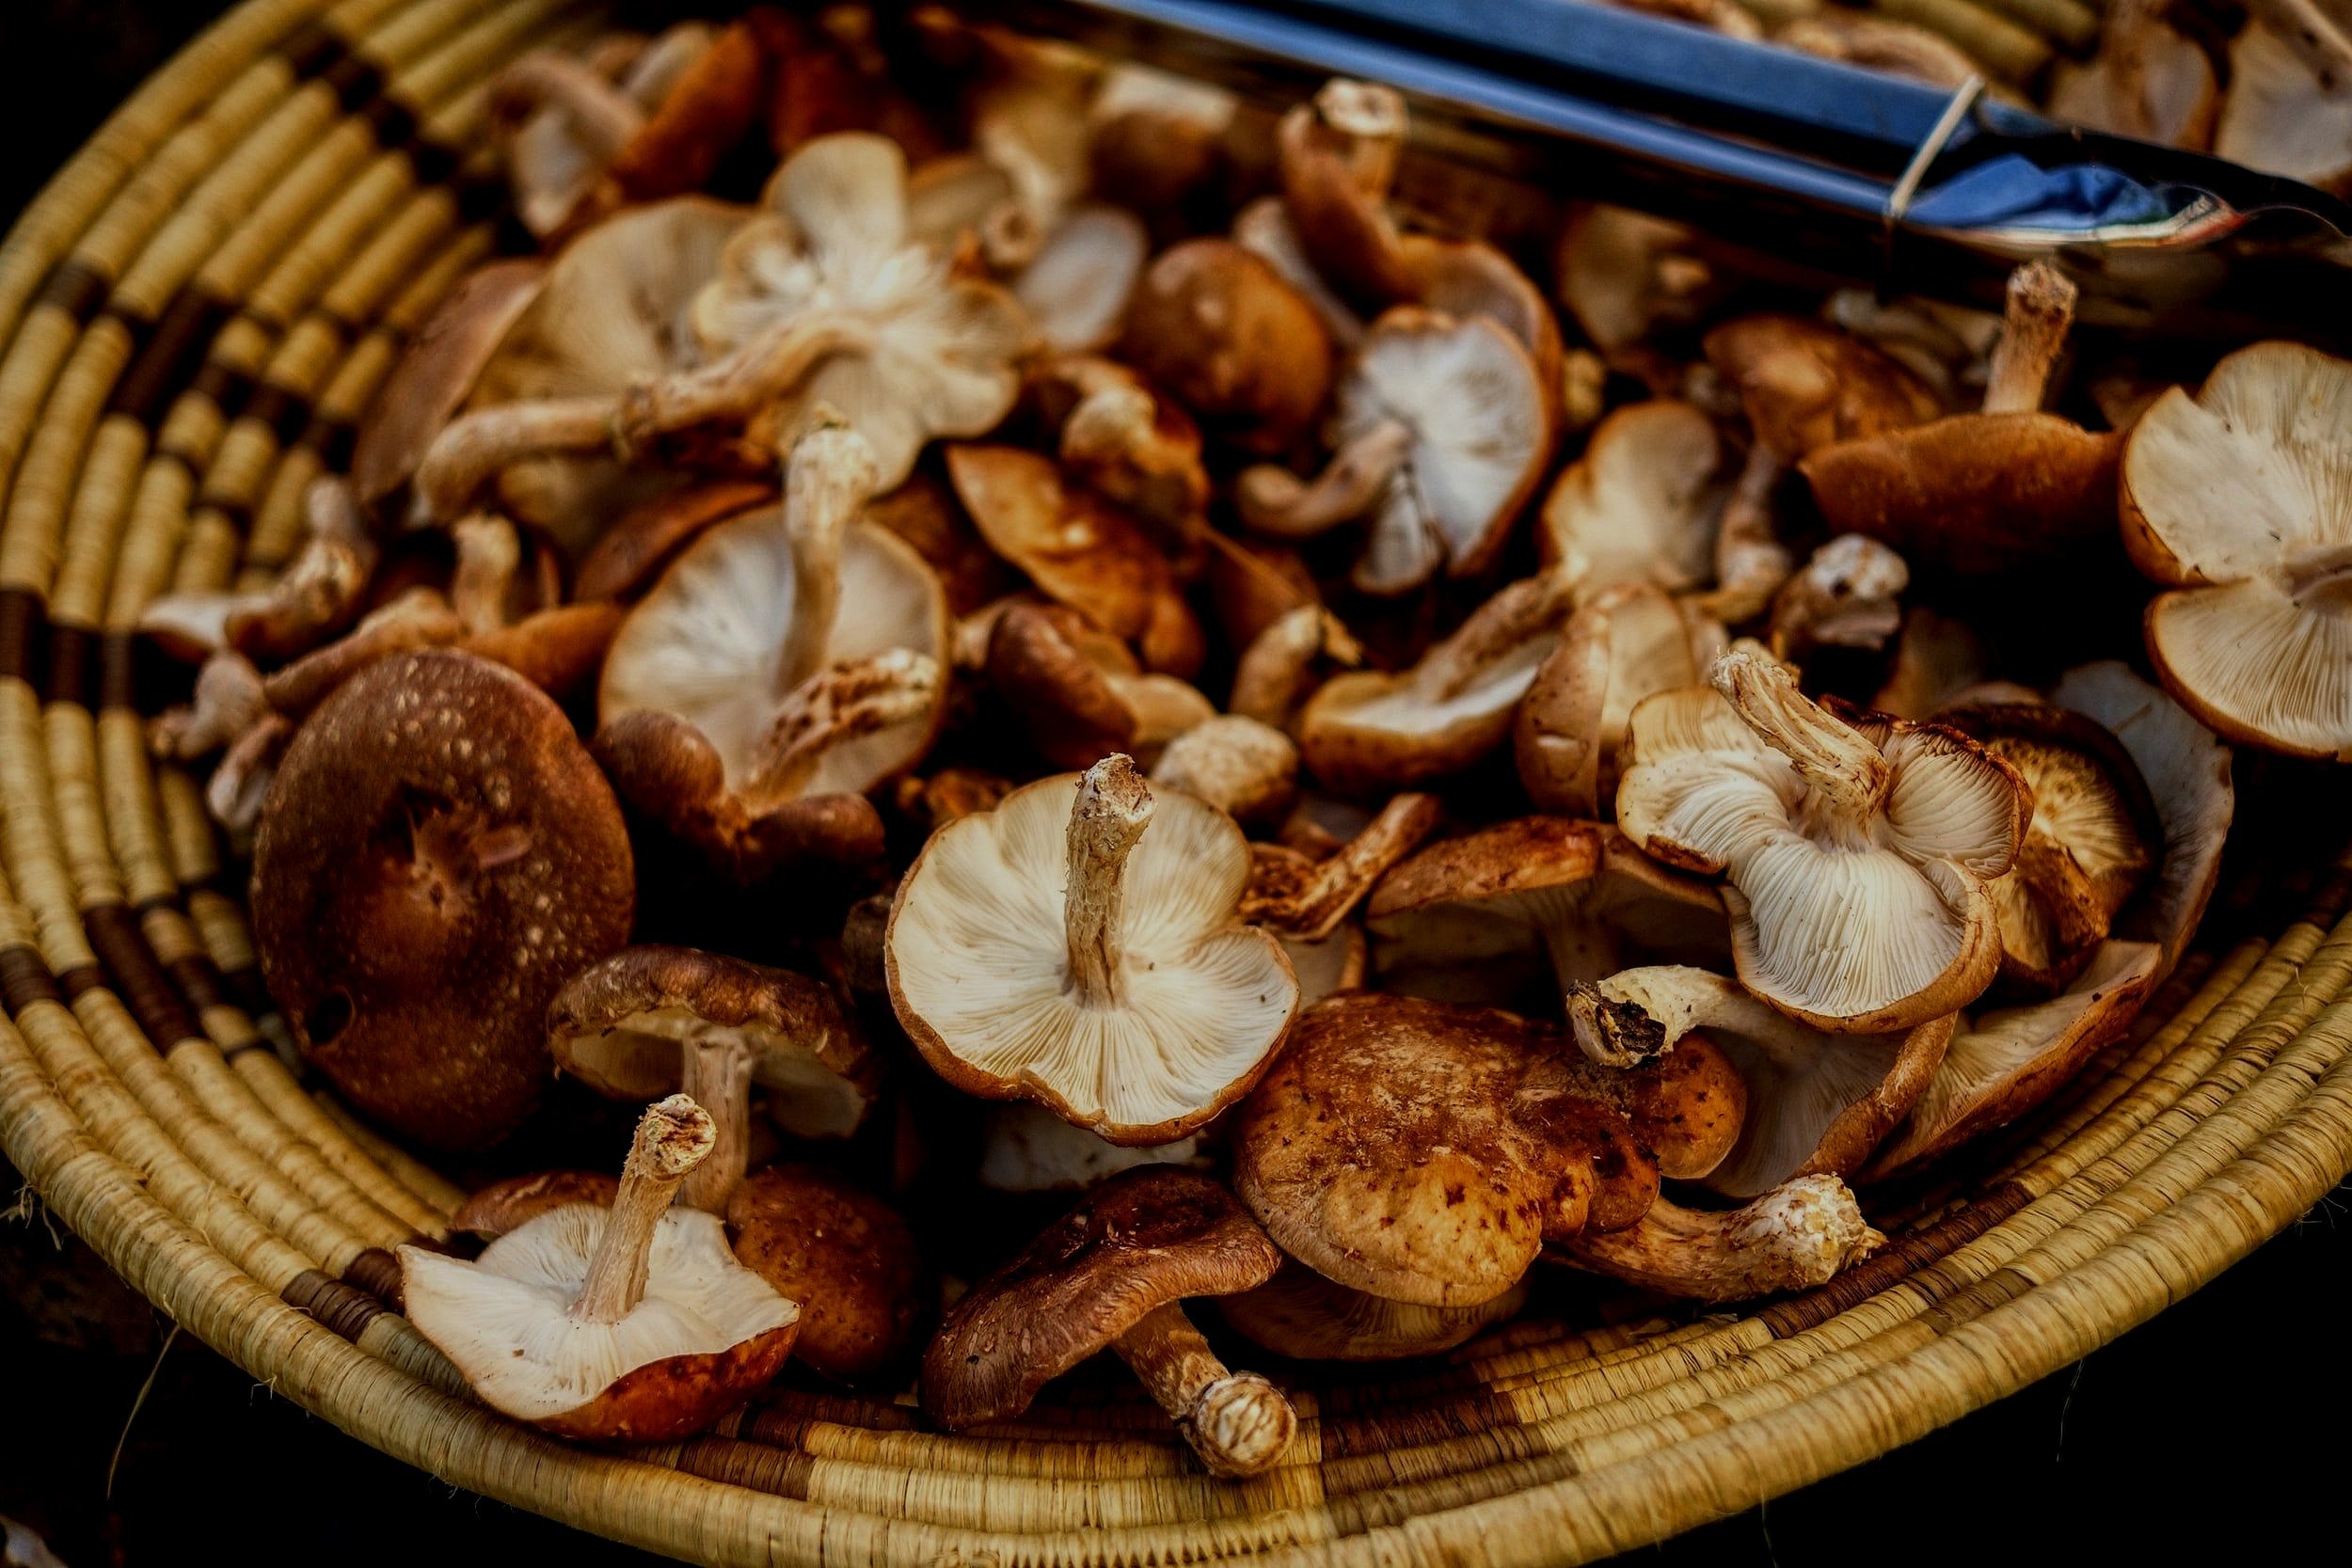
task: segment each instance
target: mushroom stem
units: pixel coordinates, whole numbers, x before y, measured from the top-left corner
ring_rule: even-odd
[[[1540,930],[1558,982],[1573,997],[1579,989],[1618,972],[1621,960],[1621,945],[1613,927],[1605,921],[1592,918],[1546,921]]]
[[[1319,120],[1343,142],[1344,163],[1352,182],[1366,194],[1377,199],[1385,198],[1393,185],[1406,129],[1406,112],[1402,95],[1385,85],[1335,77],[1318,90],[1312,103]]]
[[[1319,475],[1308,483],[1278,465],[1257,465],[1244,471],[1235,484],[1235,502],[1246,522],[1258,531],[1283,537],[1312,537],[1371,510],[1411,450],[1414,430],[1400,420],[1385,419],[1341,447]]]
[[[865,323],[850,316],[807,310],[770,325],[718,360],[693,370],[653,379],[630,388],[622,399],[614,428],[615,449],[622,456],[649,438],[720,420],[742,423],[783,400],[824,360],[836,353],[872,346],[872,333]]]
[[[156,720],[151,731],[151,746],[157,755],[190,761],[215,749],[231,744],[271,715],[262,674],[247,657],[232,650],[222,650],[208,657],[196,677],[191,705],[173,708]]]
[[[591,452],[608,448],[612,438],[614,405],[611,398],[585,396],[516,402],[476,410],[455,419],[435,437],[414,473],[413,487],[419,519],[427,522],[458,515],[484,486],[511,463],[544,454]]]
[[[799,797],[824,756],[842,745],[921,717],[935,705],[943,676],[939,663],[928,656],[900,647],[863,660],[840,663],[811,675],[786,697],[761,743],[755,769],[739,793],[757,810]]]
[[[573,1322],[606,1324],[621,1321],[643,1301],[648,1276],[650,1252],[658,1224],[685,1178],[712,1152],[716,1135],[712,1116],[689,1096],[677,1093],[649,1106],[638,1123],[618,1190],[568,1313]]]
[[[2034,412],[2042,407],[2049,380],[2071,327],[2078,290],[2051,263],[2037,260],[2014,270],[2008,280],[2003,329],[1990,360],[1982,412],[1989,414]]]
[[[814,425],[794,444],[787,468],[783,517],[793,562],[793,605],[789,631],[781,653],[780,686],[798,686],[818,673],[824,663],[838,609],[839,561],[846,531],[872,495],[878,476],[870,447],[828,407],[818,412]]]
[[[1717,660],[1709,679],[1751,730],[1788,759],[1809,788],[1805,807],[1808,828],[1832,840],[1864,834],[1892,784],[1892,769],[1880,751],[1865,736],[1804,696],[1788,668],[1758,648],[1735,647]]]
[[[208,811],[232,836],[240,840],[256,826],[277,766],[295,729],[291,720],[273,712],[249,728],[227,748],[208,782],[205,796]]]
[[[728,1203],[748,1170],[750,1098],[758,1053],[738,1030],[722,1030],[707,1037],[686,1040],[681,1053],[680,1092],[708,1112],[712,1132],[708,1154],[689,1171],[676,1192],[676,1200],[684,1205],[724,1216]]]
[[[1295,1434],[1296,1417],[1287,1399],[1265,1378],[1254,1372],[1233,1372],[1220,1360],[1177,1303],[1157,1307],[1114,1341],[1113,1347],[1167,1412],[1212,1474],[1228,1478],[1254,1476],[1274,1465]]]
[[[1785,459],[1759,440],[1751,449],[1719,521],[1713,554],[1717,586],[1697,599],[1703,613],[1733,626],[1760,613],[1794,570],[1794,556],[1775,536],[1771,500],[1787,467]]]
[[[455,545],[456,562],[450,587],[450,605],[468,635],[481,635],[502,629],[507,624],[507,600],[522,558],[519,533],[509,520],[492,514],[476,514],[454,522],[449,529]]]
[[[549,51],[535,51],[517,59],[501,72],[493,87],[494,97],[511,113],[535,106],[561,109],[570,119],[582,147],[598,166],[612,163],[645,125],[643,108],[612,82],[577,58]]]
[[[1316,683],[1314,667],[1319,658],[1352,667],[1362,660],[1362,649],[1337,618],[1320,605],[1310,603],[1282,613],[1252,641],[1237,661],[1228,711],[1280,728],[1286,728]]]
[[[1678,965],[1650,965],[1619,971],[1568,988],[1567,1015],[1573,1036],[1585,1057],[1598,1065],[1614,1068],[1642,1067],[1672,1050],[1692,1029],[1719,1019],[1724,981],[1706,971]]]
[[[1408,792],[1394,796],[1356,836],[1320,863],[1300,888],[1279,905],[1252,913],[1253,923],[1273,927],[1294,941],[1315,942],[1329,937],[1387,871],[1400,862],[1435,830],[1443,815],[1443,802],[1435,795]]]
[[[1552,570],[1506,585],[1468,616],[1459,627],[1426,654],[1416,674],[1438,702],[1457,697],[1506,658],[1526,651],[1531,641],[1547,631],[1557,631],[1569,614],[1577,572],[1572,562],[1565,562]]]
[[[2308,606],[2316,600],[2332,597],[2352,600],[2352,543],[2301,546],[2285,552],[2278,568],[2278,580],[2281,590],[2301,605]]]
[[[1122,962],[1121,920],[1123,871],[1127,857],[1151,822],[1154,801],[1133,759],[1122,753],[1106,757],[1087,770],[1080,782],[1068,826],[1065,922],[1069,969],[1068,985],[1084,1006],[1109,1007],[1118,1004]]]
[[[1867,1225],[1851,1192],[1834,1175],[1801,1176],[1734,1211],[1692,1210],[1661,1198],[1636,1225],[1619,1231],[1586,1234],[1557,1244],[1577,1265],[1652,1291],[1710,1302],[1725,1302],[1819,1286],[1884,1244],[1885,1237]]]

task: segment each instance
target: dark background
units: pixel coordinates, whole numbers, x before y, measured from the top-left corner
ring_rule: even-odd
[[[2080,1554],[2170,1562],[2218,1551],[2241,1560],[2342,1540],[2339,1510],[2352,1362],[2341,1347],[2352,1297],[2352,1240],[2340,1226],[2342,1193],[2206,1290],[2083,1362],[1883,1460],[1641,1555],[1688,1566],[2004,1558],[2032,1563]],[[453,1489],[341,1435],[183,1336],[164,1348],[168,1325],[30,1202],[0,1226],[0,1513],[36,1527],[72,1568],[117,1561],[146,1568],[218,1557],[252,1563],[469,1563],[559,1558],[572,1568],[651,1560]],[[220,7],[211,0],[0,0],[0,217],[11,216],[122,96]],[[0,1164],[0,1207],[22,1183]]]

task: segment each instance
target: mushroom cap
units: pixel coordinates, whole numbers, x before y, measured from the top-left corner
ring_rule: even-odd
[[[1199,796],[1245,823],[1279,821],[1295,796],[1298,757],[1295,743],[1280,730],[1249,717],[1220,713],[1198,723],[1169,742],[1150,772],[1152,783],[1170,784]]]
[[[1730,489],[1722,477],[1723,452],[1713,421],[1695,406],[1679,400],[1659,399],[1620,407],[1600,421],[1581,456],[1563,471],[1543,504],[1539,540],[1546,562],[1575,561],[1580,593],[1588,596],[1619,583],[1645,582],[1671,593],[1700,587],[1713,578],[1716,528]]]
[[[778,486],[765,480],[720,480],[659,494],[618,516],[580,559],[574,579],[573,596],[581,602],[632,598],[657,579],[682,550],[716,523],[778,502]]]
[[[1588,339],[1606,355],[1633,348],[1658,325],[1692,322],[1721,290],[1710,267],[1687,252],[1695,233],[1687,226],[1619,206],[1596,203],[1574,213],[1563,230],[1558,253],[1558,294]]]
[[[1215,706],[1194,688],[1173,676],[1143,673],[1127,646],[1074,611],[1057,606],[1014,604],[998,616],[988,637],[986,670],[992,690],[1015,716],[1038,752],[1051,764],[1080,768],[1117,752],[1152,759],[1168,741],[1215,716]]]
[[[1149,236],[1140,219],[1124,208],[1090,202],[1075,209],[1049,234],[1036,255],[1011,282],[1012,294],[1029,316],[1043,342],[1055,351],[1098,350],[1117,340],[1150,250]]]
[[[1729,956],[1729,938],[1721,897],[1708,881],[1653,862],[1613,827],[1551,816],[1529,816],[1507,821],[1426,847],[1391,872],[1376,889],[1366,912],[1382,987],[1438,1000],[1470,1000],[1488,992],[1496,962],[1538,958],[1574,946],[1590,954],[1595,973],[1553,974],[1550,961],[1541,965],[1553,987],[1577,979],[1597,979],[1618,967],[1620,945],[1661,960],[1702,962]]]
[[[2042,412],[1962,414],[1814,450],[1800,465],[1832,530],[1880,539],[1920,566],[1965,576],[1985,576],[2042,565],[2108,545],[2114,538],[2118,467],[2123,437],[2113,432],[2088,432],[2071,420]]]
[[[1565,348],[1557,322],[1535,283],[1502,250],[1480,240],[1443,240],[1431,235],[1408,234],[1399,240],[1399,255],[1412,281],[1410,299],[1427,309],[1457,319],[1483,314],[1505,329],[1526,350],[1549,403],[1557,402]]]
[[[1509,1013],[1359,991],[1329,998],[1301,1016],[1289,1045],[1237,1115],[1232,1131],[1236,1191],[1284,1251],[1335,1282],[1388,1299],[1452,1308],[1494,1300],[1518,1283],[1548,1236],[1632,1222],[1655,1198],[1657,1173],[1620,1109],[1562,1087],[1563,1043],[1557,1035]]]
[[[2063,988],[2108,934],[2121,910],[2160,857],[2163,835],[2153,800],[2130,754],[2114,736],[2083,714],[2051,704],[1971,702],[1938,711],[1937,721],[1949,724],[2012,766],[2026,782],[2033,802],[2015,864],[1991,885],[2000,920],[2003,980],[2026,993],[2047,995]]]
[[[992,1191],[1012,1193],[1085,1190],[1120,1172],[1157,1164],[1206,1170],[1210,1164],[1198,1133],[1160,1145],[1136,1148],[1114,1144],[1067,1121],[1042,1106],[1016,1101],[995,1106],[987,1113],[981,1162],[977,1175],[980,1185]]]
[[[1298,1360],[1359,1362],[1392,1360],[1436,1354],[1459,1346],[1485,1329],[1518,1314],[1529,1293],[1524,1282],[1487,1301],[1465,1307],[1438,1307],[1391,1301],[1338,1284],[1288,1259],[1275,1277],[1252,1290],[1220,1298],[1218,1311],[1237,1333],[1268,1352]]]
[[[1079,776],[1066,773],[1016,789],[995,810],[964,816],[935,832],[900,884],[887,933],[887,974],[894,1010],[928,1063],[950,1085],[986,1100],[1029,1099],[1118,1144],[1167,1143],[1204,1124],[1256,1083],[1297,1007],[1298,988],[1276,939],[1234,917],[1249,869],[1248,845],[1231,817],[1179,789],[1157,790],[1155,812],[1123,864],[1120,995],[1115,1006],[1089,1008],[1070,988],[1064,901],[1068,825]]]
[[[2046,112],[2068,122],[2176,147],[2203,150],[2213,139],[2221,101],[2213,61],[2202,45],[2165,24],[2158,7],[2145,7],[2127,28],[2109,27],[2100,54],[2080,65],[2061,62],[2054,72]]]
[[[911,1227],[887,1202],[834,1173],[807,1164],[786,1164],[753,1173],[738,1187],[727,1203],[726,1219],[738,1260],[803,1309],[793,1355],[825,1377],[850,1383],[894,1367],[913,1349],[927,1311],[926,1273]]]
[[[470,274],[432,313],[378,390],[359,428],[349,468],[353,491],[361,507],[373,507],[409,479],[433,439],[464,404],[484,370],[519,316],[530,307],[548,279],[549,265],[537,258],[495,261]]]
[[[1453,576],[1475,576],[1491,564],[1549,456],[1554,433],[1547,390],[1524,345],[1489,316],[1454,317],[1410,305],[1389,309],[1372,325],[1338,391],[1331,440],[1340,447],[1390,421],[1401,422],[1412,433],[1404,456],[1373,504],[1366,545],[1353,578],[1369,594],[1399,594],[1424,582],[1442,562]]]
[[[977,1283],[948,1313],[924,1356],[919,1393],[924,1411],[950,1430],[1020,1415],[1043,1385],[1112,1343],[1157,1307],[1195,1297],[1226,1295],[1259,1285],[1274,1275],[1282,1259],[1272,1242],[1220,1183],[1196,1172],[1155,1166],[1119,1173],[1089,1191],[1080,1203],[1005,1265]]]
[[[1830,443],[1873,436],[1931,420],[1944,411],[1933,390],[1913,372],[1876,346],[1827,324],[1803,317],[1765,314],[1740,318],[1710,330],[1704,341],[1708,362],[1738,390],[1758,442],[1784,460],[1795,461]]]
[[[567,975],[627,942],[634,896],[634,868],[617,801],[559,707],[525,680],[487,659],[438,648],[384,659],[342,684],[304,722],[278,767],[255,835],[252,910],[262,976],[306,1055],[361,1113],[437,1148],[481,1148],[513,1130],[537,1102],[545,1081],[544,1012]]]
[[[2352,459],[2342,436],[2352,424],[2352,364],[2299,345],[2268,341],[2234,352],[2219,361],[2196,397],[2177,388],[2157,401],[2131,430],[2122,459],[2122,518],[2125,546],[2143,573],[2172,589],[2150,603],[2144,623],[2149,655],[2169,692],[2223,738],[2304,756],[2352,758]]]
[[[574,1204],[589,1204],[610,1209],[618,1191],[619,1181],[612,1173],[581,1170],[556,1170],[506,1179],[471,1193],[449,1216],[448,1228],[492,1240],[553,1209]]]
[[[796,562],[782,504],[739,515],[707,530],[678,557],[624,623],[606,658],[597,704],[600,729],[645,710],[672,715],[698,732],[717,752],[728,789],[740,789],[752,779],[760,748],[794,682],[780,654],[794,636]],[[861,518],[841,536],[837,609],[822,645],[825,664],[841,664],[905,649],[946,664],[950,639],[945,595],[937,578],[909,545]],[[945,712],[945,689],[925,712],[828,748],[798,792],[803,797],[863,793],[914,764],[928,751]]]
[[[730,1037],[756,1053],[753,1083],[771,1091],[772,1116],[786,1131],[803,1137],[847,1137],[862,1124],[880,1088],[880,1063],[828,987],[803,975],[689,947],[644,945],[627,948],[580,972],[565,983],[547,1010],[547,1034],[558,1067],[609,1098],[641,1102],[666,1095],[681,1085],[683,1053],[693,1043]]]
[[[758,37],[751,24],[739,21],[715,30],[689,23],[668,30],[644,53],[652,55],[670,37],[692,28],[704,34],[707,42],[665,72],[668,82],[647,82],[642,95],[651,109],[644,123],[604,171],[627,200],[642,203],[691,191],[706,183],[760,114],[769,82]]]
[[[1151,380],[1166,388],[1210,429],[1256,452],[1279,452],[1311,426],[1330,392],[1333,374],[1331,338],[1312,306],[1264,260],[1229,241],[1206,238],[1186,241],[1163,252],[1146,269],[1131,302],[1120,355]]]
[[[1858,813],[1814,786],[1716,690],[1699,688],[1656,694],[1634,709],[1617,801],[1619,826],[1645,852],[1690,870],[1724,873],[1738,976],[1748,989],[1790,1016],[1830,1030],[1874,1034],[1906,1030],[1971,1002],[1992,980],[2001,961],[1996,912],[1986,884],[2010,864],[2030,802],[2014,770],[1951,729],[1858,713],[1843,720],[1813,710],[1789,684],[1779,697],[1749,683],[1742,698],[1769,728],[1773,708],[1834,738],[1859,758],[1865,745],[1881,759],[1869,804]]]
[[[2215,134],[2214,150],[2220,156],[2253,168],[2296,179],[2340,196],[2352,192],[2352,87],[2338,71],[2327,71],[2258,12],[2231,44],[2229,84]]]
[[[1614,797],[1627,726],[1635,705],[1656,692],[1699,684],[1726,643],[1723,626],[1648,583],[1622,582],[1603,590],[1577,609],[1514,713],[1514,750],[1518,772],[1534,803],[1542,809],[1593,817]]]
[[[506,1415],[568,1436],[648,1442],[673,1440],[700,1430],[771,1380],[791,1351],[800,1319],[797,1306],[736,1261],[717,1216],[682,1207],[662,1212],[653,1232],[644,1300],[616,1323],[576,1322],[568,1312],[608,1219],[608,1208],[573,1203],[548,1211],[495,1240],[471,1262],[409,1244],[399,1248],[406,1316],[453,1364],[485,1401]]]
[[[621,797],[661,830],[698,850],[714,868],[747,887],[786,867],[810,862],[853,867],[881,858],[885,847],[883,823],[874,804],[863,794],[827,793],[755,804],[730,788],[722,753],[693,725],[667,712],[641,710],[598,729],[592,751]]]

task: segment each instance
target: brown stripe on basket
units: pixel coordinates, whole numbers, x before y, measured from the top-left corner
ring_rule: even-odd
[[[313,1268],[295,1275],[280,1291],[280,1298],[346,1340],[356,1343],[369,1324],[390,1310],[369,1294]]]
[[[278,446],[282,448],[294,441],[310,422],[313,411],[309,395],[272,382],[262,382],[242,412],[242,417],[259,422],[270,430]]]
[[[795,1500],[807,1500],[814,1460],[808,1453],[717,1437],[689,1438],[678,1447],[675,1467],[685,1473]]]
[[[105,273],[79,257],[69,255],[56,265],[34,298],[35,307],[49,306],[65,311],[78,326],[86,327],[97,317],[111,293],[112,281]]]
[[[44,702],[71,704],[87,707],[97,682],[97,633],[93,628],[56,621],[49,626],[46,681],[41,689]]]
[[[192,382],[212,342],[235,313],[235,304],[193,282],[174,294],[156,322],[151,335],[131,361],[107,405],[106,413],[127,415],[151,429],[172,399]]]
[[[295,447],[314,452],[330,471],[340,474],[347,469],[356,448],[358,427],[358,420],[344,415],[322,411],[314,414],[294,442]]]
[[[322,74],[349,54],[349,45],[323,22],[314,19],[304,23],[292,31],[278,46],[278,54],[287,60],[297,79],[309,79]]]
[[[359,1253],[343,1271],[342,1281],[375,1298],[396,1311],[404,1308],[402,1270],[396,1255],[382,1247],[371,1247]]]
[[[1778,1338],[1786,1338],[1817,1327],[1846,1310],[1909,1278],[2015,1214],[2030,1201],[2030,1196],[2012,1181],[1921,1230],[1894,1238],[1880,1253],[1836,1277],[1825,1286],[1760,1309],[1755,1316]],[[1914,1286],[1933,1297],[1942,1294],[1930,1280],[1914,1279]]]
[[[0,589],[0,679],[13,678],[24,681],[37,691],[40,689],[39,657],[46,624],[45,603],[40,595],[28,588],[12,586]]]
[[[173,985],[170,976],[145,936],[133,911],[119,902],[96,905],[83,911],[82,923],[90,946],[114,983],[114,988],[149,1040],[162,1051],[183,1039],[206,1037]]]
[[[21,1014],[28,1007],[39,1002],[63,1003],[66,996],[36,948],[20,944],[0,949],[0,1006],[11,1019]]]

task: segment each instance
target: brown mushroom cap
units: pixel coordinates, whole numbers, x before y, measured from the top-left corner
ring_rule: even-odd
[[[301,727],[278,771],[255,838],[253,915],[263,977],[308,1058],[363,1113],[436,1148],[476,1148],[504,1135],[535,1105],[545,1081],[543,1022],[547,1006],[568,974],[626,942],[633,911],[634,869],[617,802],[560,709],[530,684],[488,659],[434,649],[382,661],[340,687]]]
[[[1935,393],[1914,372],[1878,348],[1830,325],[1801,317],[1767,314],[1740,318],[1711,330],[1705,339],[1708,359],[1740,394],[1758,443],[1785,461],[1796,461],[1832,442],[1879,435],[1931,420],[1943,411]]]
[[[1357,1362],[1391,1360],[1435,1354],[1457,1347],[1488,1327],[1518,1315],[1529,1294],[1523,1283],[1488,1301],[1466,1307],[1437,1307],[1391,1301],[1338,1284],[1288,1259],[1275,1277],[1252,1290],[1220,1298],[1219,1312],[1235,1331],[1268,1352],[1299,1360]]]
[[[537,296],[548,275],[548,264],[533,258],[497,261],[471,273],[441,304],[422,326],[375,396],[359,428],[349,474],[355,494],[361,506],[373,507],[408,480],[433,438],[467,401],[482,372],[515,323]]]
[[[920,1393],[924,1410],[950,1431],[1016,1416],[1027,1408],[1044,1385],[1116,1341],[1158,1307],[1195,1297],[1225,1295],[1262,1284],[1280,1266],[1280,1253],[1220,1182],[1195,1172],[1158,1166],[1120,1173],[1091,1189],[1078,1205],[1005,1265],[976,1284],[951,1309],[923,1358]]]
[[[1693,589],[1712,578],[1717,523],[1729,492],[1721,476],[1722,448],[1713,421],[1695,406],[1678,400],[1658,399],[1621,407],[1603,419],[1580,458],[1564,470],[1542,505],[1540,541],[1547,562],[1572,561],[1581,594],[1588,596],[1616,584],[1645,581],[1669,593]]]
[[[498,1181],[470,1194],[448,1217],[451,1231],[472,1233],[488,1241],[503,1234],[553,1209],[582,1203],[610,1208],[618,1191],[618,1179],[607,1172],[563,1170],[529,1174]]]
[[[1726,644],[1722,626],[1647,583],[1623,582],[1596,594],[1570,615],[1557,647],[1539,668],[1514,718],[1514,751],[1518,772],[1533,802],[1544,810],[1594,817],[1614,798],[1628,722],[1634,706],[1655,692],[1699,684]]]
[[[645,945],[628,948],[576,974],[554,998],[547,1012],[547,1036],[558,1067],[609,1098],[642,1101],[671,1092],[682,1083],[681,1054],[694,1043],[721,1037],[740,1041],[754,1052],[753,1084],[769,1091],[771,1115],[784,1130],[801,1137],[846,1137],[862,1124],[880,1088],[880,1063],[827,986],[801,974],[683,946]]]
[[[1144,673],[1124,643],[1095,627],[1075,611],[1054,606],[1014,604],[999,614],[987,639],[986,670],[990,687],[1049,764],[1080,768],[1117,752],[1154,760],[1168,742],[1215,716],[1215,707],[1196,689],[1171,675]]]
[[[827,1378],[851,1383],[892,1368],[913,1348],[927,1312],[925,1270],[908,1223],[885,1201],[820,1166],[790,1164],[768,1167],[748,1177],[729,1200],[726,1216],[737,1259],[786,1297],[803,1305],[794,1355]]]
[[[1302,1016],[1284,1053],[1238,1113],[1233,1131],[1236,1191],[1284,1250],[1337,1283],[1390,1299],[1436,1307],[1465,1307],[1495,1299],[1518,1284],[1547,1238],[1630,1224],[1655,1198],[1658,1172],[1621,1110],[1592,1092],[1581,1093],[1559,1036],[1508,1013],[1362,992],[1332,996]]]
[[[780,499],[776,485],[763,480],[720,480],[658,495],[618,516],[581,559],[574,581],[574,596],[580,601],[628,599],[657,579],[679,553],[712,526],[747,512],[776,504]]]
[[[1131,304],[1121,356],[1188,406],[1206,427],[1254,451],[1276,452],[1287,448],[1313,422],[1330,390],[1333,371],[1331,339],[1312,307],[1263,259],[1226,240],[1197,238],[1166,250],[1147,268]]]

